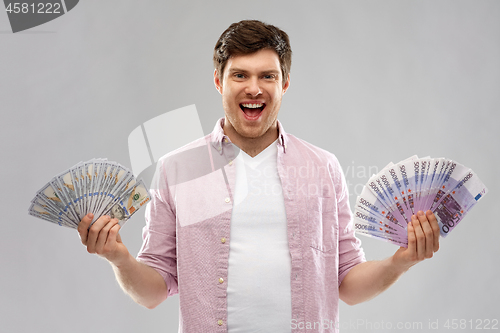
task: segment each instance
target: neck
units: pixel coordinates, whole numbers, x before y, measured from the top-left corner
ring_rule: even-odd
[[[278,131],[277,122],[272,126],[262,135],[258,137],[246,137],[239,134],[229,122],[225,118],[223,129],[225,134],[230,138],[231,142],[237,146],[247,154],[252,157],[256,156],[265,149],[278,138]]]

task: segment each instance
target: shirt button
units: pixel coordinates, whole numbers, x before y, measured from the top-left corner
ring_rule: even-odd
[[[229,160],[229,165],[232,165],[233,163],[232,159],[230,162]]]
[[[218,325],[221,326],[223,325],[223,321],[219,319],[217,322]]]
[[[226,197],[225,200],[226,203],[229,203],[230,202],[230,198],[228,197]]]
[[[221,238],[221,243],[225,244],[224,243],[226,242],[226,238],[224,237]]]
[[[225,280],[221,277],[220,279],[219,277],[219,283],[221,283],[221,285],[224,281]]]
[[[226,139],[225,137],[224,142],[227,143],[228,141],[227,137]]]

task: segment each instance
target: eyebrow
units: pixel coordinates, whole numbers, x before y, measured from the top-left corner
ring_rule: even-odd
[[[259,73],[260,74],[279,74],[280,72],[280,71],[272,69],[268,70],[265,70]],[[237,68],[231,68],[229,71],[229,73],[233,73],[237,72],[248,73],[248,71],[243,69]]]

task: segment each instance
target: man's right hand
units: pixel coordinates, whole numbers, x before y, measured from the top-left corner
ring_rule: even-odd
[[[90,226],[93,219],[93,214],[89,213],[81,220],[78,226],[78,230],[82,243],[86,246],[89,253],[94,253],[108,260],[113,268],[117,279],[122,289],[131,296],[134,301],[146,307],[151,309],[155,307],[166,299],[168,295],[168,289],[164,279],[156,270],[138,261],[130,255],[129,251],[122,242],[119,233],[120,226],[117,219],[112,219],[108,216],[102,216]]]
[[[120,226],[116,218],[111,219],[110,216],[102,216],[90,226],[93,218],[93,214],[89,212],[81,221],[78,226],[78,230],[82,244],[86,246],[89,253],[94,253],[106,259],[116,266],[118,266],[128,258],[129,254],[128,250],[122,242],[119,233]]]

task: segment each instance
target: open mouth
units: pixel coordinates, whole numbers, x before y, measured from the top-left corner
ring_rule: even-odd
[[[244,113],[247,118],[252,119],[257,119],[260,115],[264,109],[266,105],[263,103],[241,103],[240,106],[241,109]]]

